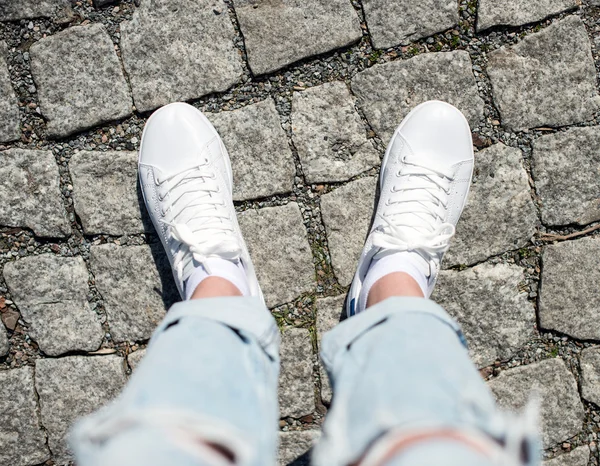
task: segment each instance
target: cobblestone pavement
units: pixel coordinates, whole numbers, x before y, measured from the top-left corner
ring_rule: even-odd
[[[598,466],[598,433],[600,429],[600,229],[592,230],[600,221],[600,146],[598,76],[600,69],[600,0],[420,0],[194,0],[5,0],[0,3],[0,345],[0,465],[66,464],[72,459],[63,439],[71,422],[115,397],[140,360],[152,331],[177,296],[159,242],[145,214],[136,185],[136,155],[144,123],[153,109],[175,100],[188,101],[207,113],[222,135],[233,159],[236,204],[267,301],[282,328],[281,422],[281,464],[305,465],[332,396],[317,355],[321,335],[340,321],[343,302],[370,221],[380,158],[391,132],[412,107],[428,99],[444,99],[461,108],[472,125],[477,164],[471,197],[434,296],[462,323],[474,358],[502,406],[521,407],[534,385],[542,393],[542,426],[546,465]]]

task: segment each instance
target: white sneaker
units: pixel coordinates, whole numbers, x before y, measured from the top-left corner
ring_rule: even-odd
[[[474,159],[471,132],[468,122],[459,110],[445,102],[431,101],[417,106],[403,121],[396,131],[389,145],[382,164],[380,179],[380,198],[372,228],[365,244],[346,304],[347,315],[351,316],[358,312],[357,305],[364,281],[372,261],[397,252],[411,251],[415,253],[417,265],[427,279],[428,297],[434,288],[443,255],[447,250],[455,233],[455,228],[466,202],[472,176]]]
[[[200,111],[188,104],[174,103],[161,108],[150,117],[145,127],[141,143],[139,159],[139,177],[146,206],[168,256],[180,295],[185,299],[185,283],[196,267],[202,265],[207,268],[205,261],[210,258],[222,258],[242,265],[246,273],[251,296],[263,297],[255,272],[239,227],[232,199],[232,173],[230,161],[226,148],[214,127]]]

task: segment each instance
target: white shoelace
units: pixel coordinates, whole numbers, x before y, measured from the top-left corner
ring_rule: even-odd
[[[455,235],[455,225],[448,223],[440,223],[446,208],[453,175],[450,171],[446,171],[430,166],[418,157],[405,159],[403,168],[397,175],[397,180],[383,210],[379,215],[385,225],[373,234],[373,245],[382,249],[375,257],[375,259],[391,253],[409,251],[419,251],[431,257],[444,253],[449,247],[451,238]]]
[[[202,164],[163,179],[155,180],[159,186],[159,199],[161,203],[162,213],[165,218],[161,221],[169,226],[170,233],[174,240],[180,243],[176,251],[173,265],[179,279],[183,283],[191,271],[186,265],[193,259],[205,267],[206,258],[217,257],[234,261],[241,257],[242,251],[235,232],[233,220],[222,195],[220,186],[216,181],[216,175],[208,168],[208,161],[206,158]]]

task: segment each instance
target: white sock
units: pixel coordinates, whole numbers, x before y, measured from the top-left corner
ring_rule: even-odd
[[[391,273],[403,272],[411,276],[417,283],[421,289],[425,297],[429,297],[429,287],[428,278],[423,271],[423,258],[416,253],[412,252],[401,252],[389,255],[373,262],[370,267],[365,278],[359,298],[357,308],[357,313],[365,310],[367,306],[368,296],[373,285],[382,278]]]
[[[205,279],[209,277],[219,277],[228,280],[236,286],[243,296],[250,296],[250,291],[247,276],[245,271],[241,263],[218,258],[208,258],[204,265],[212,272],[209,274],[203,265],[197,266],[185,283],[185,288],[186,300],[189,300],[200,283]]]

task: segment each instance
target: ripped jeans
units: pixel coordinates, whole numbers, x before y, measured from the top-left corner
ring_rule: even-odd
[[[426,299],[393,297],[338,325],[322,339],[322,359],[332,383],[334,399],[323,427],[323,435],[312,453],[314,466],[447,466],[538,465],[539,457],[536,429],[529,417],[521,419],[499,412],[491,394],[468,356],[460,328],[441,307]],[[216,298],[176,303],[156,331],[145,356],[117,401],[75,424],[70,442],[79,466],[211,466],[233,464],[241,466],[273,466],[277,464],[278,420],[277,392],[279,331],[273,318],[260,301],[250,298]],[[197,445],[214,445],[227,454],[208,458]]]

